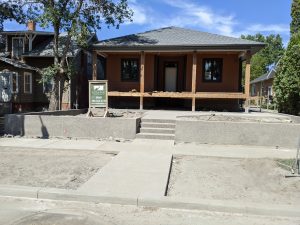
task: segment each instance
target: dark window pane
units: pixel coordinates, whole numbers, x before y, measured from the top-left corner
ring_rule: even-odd
[[[204,81],[213,82],[220,82],[222,79],[222,74],[223,60],[221,59],[204,59],[203,62],[203,79]]]
[[[122,59],[121,62],[121,79],[124,81],[138,81],[139,79],[139,64],[138,59]]]

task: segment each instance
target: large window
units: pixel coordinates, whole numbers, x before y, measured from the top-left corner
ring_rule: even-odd
[[[203,81],[208,82],[221,82],[222,80],[223,59],[203,59]]]
[[[12,38],[12,53],[13,57],[19,58],[23,53],[24,51],[24,39],[22,38]]]
[[[139,60],[137,59],[122,59],[121,62],[121,80],[124,81],[139,81]]]
[[[32,92],[32,74],[27,72],[24,72],[24,93],[28,93],[31,94]]]

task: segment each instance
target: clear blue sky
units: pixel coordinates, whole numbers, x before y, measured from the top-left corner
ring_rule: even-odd
[[[202,31],[238,37],[242,34],[254,34],[259,32],[265,34],[281,34],[286,45],[289,39],[289,25],[291,20],[290,13],[291,0],[129,0],[129,5],[134,11],[133,23],[124,23],[118,30],[114,28],[107,29],[104,25],[102,30],[98,31],[98,38],[102,40],[105,39],[133,33],[141,32],[157,28],[169,26],[176,26],[190,28]],[[5,22],[5,30],[25,29],[25,25],[18,25],[13,22]]]

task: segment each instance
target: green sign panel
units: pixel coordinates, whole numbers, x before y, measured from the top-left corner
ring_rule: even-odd
[[[89,84],[89,94],[90,104],[90,108],[107,108],[107,81],[90,81]]]

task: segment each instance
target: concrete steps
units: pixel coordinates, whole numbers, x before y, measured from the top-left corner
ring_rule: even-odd
[[[175,120],[155,119],[143,119],[142,118],[141,123],[140,133],[137,134],[136,138],[143,139],[150,139],[169,140],[174,140],[175,134]]]

